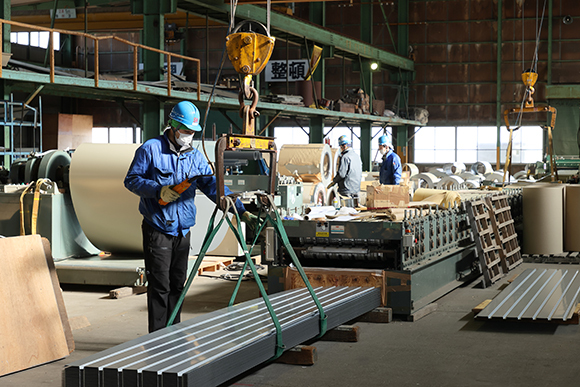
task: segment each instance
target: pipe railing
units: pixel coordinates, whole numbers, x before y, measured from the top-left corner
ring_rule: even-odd
[[[74,35],[94,40],[94,79],[95,87],[99,87],[99,41],[111,39],[121,42],[133,47],[133,90],[137,90],[138,80],[138,48],[159,53],[166,56],[167,60],[167,96],[171,96],[172,85],[171,78],[171,57],[178,58],[196,63],[197,72],[196,76],[197,90],[197,100],[201,100],[200,91],[200,60],[195,58],[185,56],[178,54],[165,51],[129,41],[115,36],[95,36],[82,32],[43,27],[2,19],[0,19],[0,42],[3,41],[3,25],[8,24],[38,31],[46,31],[50,33],[50,37],[49,41],[51,46],[46,48],[49,50],[50,70],[50,83],[54,83],[55,67],[54,62],[53,33],[56,32],[63,34]],[[0,65],[0,79],[2,76],[2,69]],[[0,56],[2,53],[2,46],[0,43]],[[85,46],[85,55],[87,55],[87,49]]]

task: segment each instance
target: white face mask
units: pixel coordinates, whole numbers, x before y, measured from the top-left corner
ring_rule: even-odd
[[[184,146],[190,146],[194,136],[194,134],[184,134],[176,130],[176,134],[175,138],[177,143],[178,144],[183,147]]]
[[[387,153],[388,149],[386,148],[382,148],[378,151],[380,151],[381,155],[385,155]]]

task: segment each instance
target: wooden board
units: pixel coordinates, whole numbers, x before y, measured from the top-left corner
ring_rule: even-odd
[[[341,325],[337,327],[326,332],[319,340],[324,341],[347,342],[359,342],[359,327],[355,325]]]
[[[356,319],[357,322],[380,323],[390,323],[392,320],[392,309],[384,307],[379,307],[363,315]]]
[[[299,345],[284,352],[275,362],[280,363],[295,365],[313,365],[317,360],[317,354],[316,347],[310,346]]]
[[[70,353],[67,342],[42,241],[39,235],[18,237],[0,238],[0,300],[2,300],[2,311],[0,315],[0,376],[65,357]]]
[[[472,309],[472,311],[474,315],[475,316],[481,312],[493,300],[490,299],[486,299],[478,305]]]
[[[307,277],[312,287],[350,286],[353,287],[378,287],[382,289],[381,302],[381,306],[386,306],[386,295],[385,276],[383,271],[379,270],[350,269],[336,268],[304,268]],[[286,267],[284,270],[284,290],[306,287],[298,271],[294,268]]]
[[[45,257],[49,271],[54,293],[56,300],[59,314],[65,335],[69,352],[69,354],[73,352],[75,348],[74,340],[65,305],[56,271],[56,270],[51,252],[50,241],[46,238],[41,238],[44,251]]]

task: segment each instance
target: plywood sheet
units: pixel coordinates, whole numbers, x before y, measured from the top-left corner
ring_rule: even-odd
[[[36,235],[0,239],[0,300],[2,300],[2,311],[0,315],[0,376],[68,356],[69,351],[46,259],[45,252],[40,236]]]
[[[74,340],[65,305],[56,270],[51,252],[50,241],[46,238],[42,238],[42,242],[46,261],[49,271],[51,281],[61,321],[65,335],[69,353],[73,352],[75,348]]]

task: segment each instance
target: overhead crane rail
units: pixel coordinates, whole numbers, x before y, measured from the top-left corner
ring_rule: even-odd
[[[133,90],[137,91],[138,79],[138,49],[142,49],[159,53],[166,56],[167,67],[168,71],[167,82],[167,96],[171,97],[172,83],[170,74],[171,62],[172,57],[196,63],[196,73],[197,101],[201,100],[201,92],[200,88],[201,80],[201,62],[199,59],[169,52],[129,41],[115,36],[96,36],[82,32],[51,28],[43,27],[2,19],[0,19],[0,39],[2,34],[3,25],[6,24],[17,26],[37,31],[46,31],[50,33],[50,42],[53,42],[53,33],[56,32],[63,34],[74,35],[94,40],[94,86],[99,88],[99,41],[112,39],[126,44],[133,47]],[[55,79],[54,49],[49,49],[50,77],[50,83],[54,83]],[[0,78],[2,78],[2,69],[0,66]],[[0,47],[0,54],[2,54],[2,47]]]

